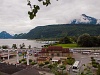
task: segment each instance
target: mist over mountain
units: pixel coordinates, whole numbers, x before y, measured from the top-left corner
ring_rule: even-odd
[[[0,39],[9,39],[13,38],[13,36],[5,31],[2,31],[0,34]]]
[[[82,14],[79,18],[73,19],[69,22],[71,23],[65,24],[55,24],[43,26],[38,26],[30,30],[28,33],[24,34],[19,34],[19,35],[17,34],[13,37],[16,39],[18,38],[23,39],[34,39],[49,38],[58,38],[66,36],[78,36],[82,34],[87,33],[91,35],[96,36],[100,35],[100,19],[97,19],[93,17],[88,16],[84,14]]]
[[[16,34],[13,36],[6,32],[7,31],[2,31],[0,34],[0,38],[5,39],[11,38],[16,39],[34,39],[49,38],[58,38],[66,36],[78,36],[82,34],[87,33],[94,36],[99,36],[100,34],[100,19],[97,19],[93,17],[88,16],[84,14],[81,15],[81,16],[75,19],[73,19],[69,22],[71,23],[65,24],[55,24],[42,26],[38,26],[32,29],[27,33],[24,33]]]
[[[97,19],[93,17],[88,16],[84,14],[81,15],[81,16],[77,18],[72,20],[70,23],[71,24],[90,24],[95,25],[100,24],[100,19]]]

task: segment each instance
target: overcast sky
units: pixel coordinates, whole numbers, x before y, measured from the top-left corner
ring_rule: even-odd
[[[87,14],[85,15],[91,16],[95,18],[100,19],[100,0],[61,0],[57,1],[55,0],[51,0],[51,3],[53,3],[49,6],[48,7],[42,6],[43,5],[36,0],[30,0],[35,4],[39,4],[41,7],[41,11],[40,9],[35,19],[31,20],[29,18],[27,13],[30,9],[28,5],[27,7],[27,0],[0,0],[0,32],[3,31],[7,31],[9,33],[13,34],[18,33],[16,34],[21,33],[25,33],[30,32],[28,31],[36,27],[37,26],[47,25],[52,24],[62,24],[67,23],[71,20],[78,17],[82,14]]]

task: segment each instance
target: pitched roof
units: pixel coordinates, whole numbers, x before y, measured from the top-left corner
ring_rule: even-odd
[[[16,65],[11,65],[4,63],[0,63],[0,69],[1,75],[40,75],[38,71],[36,69],[32,68],[27,68],[26,70],[26,67],[20,66],[16,67]]]
[[[16,67],[16,65],[8,64],[4,63],[0,63],[0,71],[4,73],[11,74],[12,74],[21,70],[25,68],[23,67]]]
[[[27,68],[29,69],[25,69],[20,71],[13,74],[11,75],[40,75],[38,71],[36,69],[32,68]]]

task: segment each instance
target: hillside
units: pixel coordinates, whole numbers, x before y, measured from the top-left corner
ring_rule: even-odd
[[[57,25],[51,25],[43,26],[39,26],[31,30],[25,35],[24,36],[23,38],[26,39],[33,39],[48,38],[57,38],[67,36],[78,36],[84,33],[88,33],[88,34],[96,36],[94,35],[100,35],[100,25],[90,25],[86,24],[88,25],[84,24],[86,25],[82,24],[84,25],[80,24],[82,25],[78,24],[76,25],[72,24],[74,25],[70,24],[61,24]],[[15,38],[21,38],[19,37],[15,36],[17,37]]]
[[[10,39],[14,37],[5,31],[2,31],[0,34],[0,39]]]

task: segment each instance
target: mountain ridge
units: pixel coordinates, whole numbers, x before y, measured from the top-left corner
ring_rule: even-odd
[[[78,18],[74,19],[68,24],[55,24],[42,26],[38,26],[32,29],[27,33],[24,33],[16,34],[13,36],[12,37],[12,38],[17,39],[33,39],[48,38],[58,38],[66,36],[78,36],[84,33],[87,33],[94,36],[100,35],[100,19],[97,19],[93,17],[88,16],[84,14],[83,14]],[[4,36],[3,38],[5,38]]]
[[[27,34],[26,33],[22,39],[35,39],[50,38],[59,38],[67,36],[79,36],[85,33],[87,33],[94,36],[99,36],[100,34],[100,25],[90,25],[86,24],[88,25],[84,24],[76,24],[78,25],[72,24],[59,24],[57,25],[52,25],[42,26],[38,26],[33,29],[31,29]],[[20,37],[19,36],[17,37],[16,35],[16,39]]]
[[[0,39],[12,39],[13,37],[13,36],[5,31],[2,31],[0,34]]]

